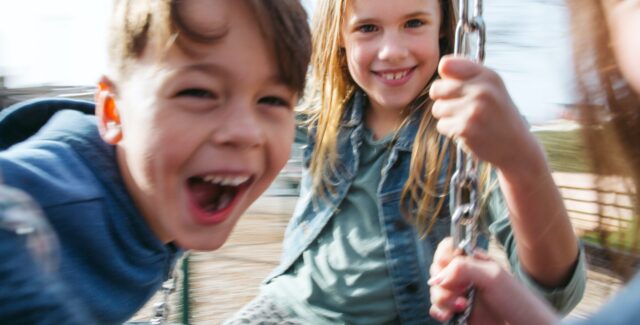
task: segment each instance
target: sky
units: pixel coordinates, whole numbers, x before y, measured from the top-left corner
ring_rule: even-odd
[[[0,0],[0,73],[8,77],[6,82],[9,87],[17,87],[41,84],[92,85],[104,69],[106,57],[106,47],[104,43],[106,32],[106,21],[109,11],[109,2],[105,0],[57,0],[53,1],[41,0]]]
[[[485,20],[488,31],[485,64],[499,73],[505,82],[508,90],[521,112],[533,123],[554,119],[560,112],[560,105],[573,102],[574,94],[573,65],[571,57],[571,39],[568,28],[568,13],[563,4],[565,0],[485,0]]]
[[[6,75],[6,85],[10,87],[30,86],[43,84],[56,85],[93,85],[106,67],[106,22],[109,14],[110,0],[0,0],[0,75]],[[571,64],[568,45],[569,41],[566,29],[566,12],[560,4],[563,0],[486,0],[484,14],[488,32],[486,65],[495,70],[502,76],[512,97],[522,113],[534,124],[555,118],[559,114],[558,105],[571,102]],[[313,11],[314,0],[303,0],[305,7]]]

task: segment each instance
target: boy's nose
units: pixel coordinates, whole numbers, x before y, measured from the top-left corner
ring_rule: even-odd
[[[259,117],[250,105],[244,104],[229,107],[223,120],[217,122],[218,126],[211,134],[211,142],[217,145],[231,146],[244,149],[261,146],[264,141],[263,130]]]
[[[408,49],[405,45],[403,41],[398,35],[389,33],[382,38],[378,54],[378,58],[383,61],[399,61],[405,59],[408,55]]]

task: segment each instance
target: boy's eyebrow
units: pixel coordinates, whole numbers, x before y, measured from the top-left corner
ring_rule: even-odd
[[[179,68],[178,67],[178,72],[183,72],[202,71],[208,74],[215,75],[222,75],[223,77],[229,74],[225,67],[221,65],[212,63],[195,63]],[[288,88],[293,88],[285,81],[280,74],[273,74],[266,78],[267,83],[268,82],[284,86]]]
[[[178,68],[178,72],[185,72],[202,71],[208,74],[219,75],[226,75],[227,73],[225,69],[220,65],[212,63],[194,63]]]

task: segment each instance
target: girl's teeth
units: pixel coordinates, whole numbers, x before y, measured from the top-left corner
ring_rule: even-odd
[[[394,73],[389,73],[383,74],[383,77],[387,80],[397,80],[402,78],[406,76],[408,72],[406,71],[402,72]]]

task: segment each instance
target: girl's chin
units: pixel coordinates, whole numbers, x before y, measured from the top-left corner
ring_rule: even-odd
[[[386,109],[384,110],[391,111],[402,111],[412,103],[415,97],[401,96],[403,97],[394,96],[394,98],[386,98],[381,101],[380,105]]]

